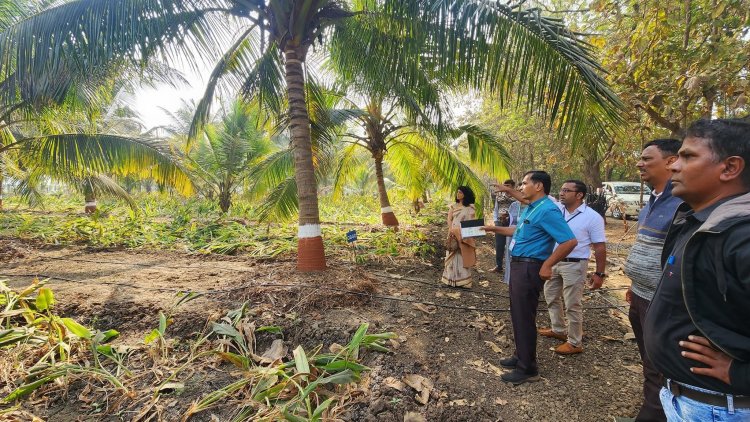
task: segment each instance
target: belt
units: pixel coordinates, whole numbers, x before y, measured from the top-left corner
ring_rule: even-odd
[[[565,258],[560,261],[561,262],[575,262],[588,261],[588,258]]]
[[[512,256],[511,258],[511,262],[517,262],[538,263],[542,263],[545,261],[541,259],[540,259],[525,257],[518,257]]]
[[[735,408],[750,408],[750,396],[744,396],[727,394],[718,392],[714,393],[709,393],[692,389],[668,378],[664,378],[663,382],[663,386],[669,390],[676,397],[682,396],[702,403],[720,407]]]

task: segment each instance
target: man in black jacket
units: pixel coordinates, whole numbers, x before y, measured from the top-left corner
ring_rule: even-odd
[[[698,121],[689,128],[672,169],[673,194],[685,201],[676,214],[666,239],[662,258],[663,268],[662,277],[647,313],[643,327],[646,352],[654,365],[664,375],[664,385],[659,396],[669,421],[695,420],[750,421],[750,192],[750,121],[720,119]]]

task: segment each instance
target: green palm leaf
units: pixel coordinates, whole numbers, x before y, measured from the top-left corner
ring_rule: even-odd
[[[340,24],[331,44],[339,69],[363,69],[359,81],[372,80],[365,88],[373,90],[391,75],[399,75],[407,86],[423,85],[420,69],[430,71],[431,77],[453,87],[466,86],[496,93],[501,103],[524,99],[529,110],[540,113],[558,128],[558,134],[577,143],[587,139],[590,113],[599,114],[600,131],[610,134],[624,122],[620,114],[622,104],[600,75],[603,69],[593,60],[590,46],[583,41],[580,35],[566,29],[562,21],[543,16],[539,10],[519,5],[511,7],[500,3],[481,0],[424,0],[412,1],[386,0],[381,9],[368,2],[362,5],[382,12],[358,15],[359,27],[373,26],[379,30],[364,31],[358,40],[352,29]],[[361,45],[357,48],[351,48],[353,39]]]
[[[71,174],[110,173],[121,175],[135,175],[145,178],[152,178],[158,183],[162,183],[173,187],[182,194],[190,194],[193,190],[193,185],[189,177],[177,163],[171,159],[166,151],[153,142],[115,135],[59,134],[19,140],[18,143],[23,141],[24,155],[32,158],[36,164],[44,167],[52,177],[64,177]]]
[[[336,165],[333,177],[333,199],[341,199],[344,186],[353,181],[357,175],[362,166],[371,161],[372,157],[363,153],[364,149],[358,144],[350,144],[343,148],[340,152],[336,161]]]
[[[297,198],[297,184],[293,175],[284,180],[270,191],[268,195],[257,209],[256,215],[259,221],[273,220],[282,221],[286,221],[291,219],[297,215],[299,205]]]
[[[94,198],[107,197],[111,197],[125,201],[132,209],[136,210],[138,206],[134,199],[120,185],[117,181],[103,174],[97,174],[80,178],[67,178],[66,183],[74,187],[78,192],[82,193],[89,192],[93,193]]]
[[[408,180],[417,172],[427,172],[433,181],[443,188],[452,189],[460,185],[466,185],[472,188],[478,198],[486,194],[486,189],[479,177],[463,159],[437,140],[433,138],[422,136],[416,133],[410,133],[403,136],[401,140],[391,145],[391,153],[386,157],[390,163],[393,156],[399,156],[404,149],[412,156],[417,163],[419,159],[424,164],[407,170],[403,166],[393,166],[394,169],[401,169],[399,176]]]
[[[59,4],[38,12],[4,29],[0,35],[0,77],[5,83],[2,92],[5,104],[12,102],[19,91],[26,98],[41,95],[51,98],[62,98],[65,94],[69,74],[84,75],[93,73],[114,59],[125,58],[136,64],[157,55],[170,61],[182,56],[192,57],[196,54],[206,54],[216,50],[228,25],[223,25],[211,11],[228,10],[229,2],[192,0],[80,0]]]

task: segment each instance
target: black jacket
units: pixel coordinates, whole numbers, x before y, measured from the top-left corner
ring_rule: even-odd
[[[690,317],[697,328],[711,343],[734,359],[730,371],[730,384],[742,391],[750,391],[750,192],[718,206],[688,241],[685,247],[682,263],[682,283],[683,297]],[[669,229],[662,255],[662,265],[666,264],[667,259],[673,248],[677,230]],[[672,228],[677,226],[690,207],[682,203],[675,215]],[[704,274],[715,274],[715,278],[695,279],[696,268]]]

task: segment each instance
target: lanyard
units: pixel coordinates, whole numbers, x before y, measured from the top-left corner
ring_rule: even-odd
[[[573,219],[579,215],[583,213],[582,212],[577,210],[578,211],[573,214],[572,213],[570,218],[565,220],[566,222],[567,223],[568,223]],[[563,208],[563,216],[565,219],[565,216],[566,208]]]

